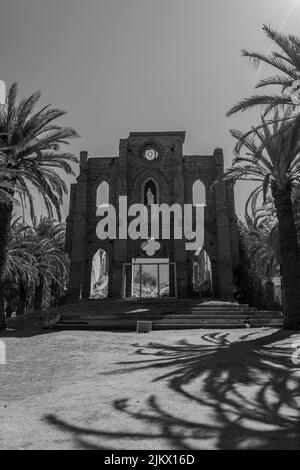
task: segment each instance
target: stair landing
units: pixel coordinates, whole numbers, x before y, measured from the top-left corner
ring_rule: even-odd
[[[259,311],[244,304],[233,302],[214,300],[199,301],[199,299],[160,299],[114,300],[94,300],[68,305],[60,309],[60,313],[50,326],[56,329],[84,329],[107,330],[119,330],[136,331],[138,321],[151,321],[153,330],[184,329],[211,328],[253,328],[266,327],[281,328],[283,323],[281,311]]]

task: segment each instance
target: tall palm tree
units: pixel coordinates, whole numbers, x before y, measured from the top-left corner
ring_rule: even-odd
[[[64,111],[46,106],[35,112],[35,107],[41,94],[37,92],[17,103],[17,86],[15,82],[11,87],[7,96],[6,105],[1,107],[0,118],[0,133],[1,167],[5,170],[4,186],[0,184],[3,193],[7,194],[6,200],[0,199],[0,329],[6,328],[4,312],[3,279],[6,261],[10,227],[14,203],[13,197],[19,196],[22,206],[28,200],[31,216],[34,217],[34,198],[32,193],[33,189],[41,196],[49,216],[53,217],[55,210],[60,220],[60,206],[63,201],[63,196],[67,191],[67,185],[57,170],[62,170],[68,174],[75,175],[70,163],[78,161],[72,154],[64,152],[60,146],[69,143],[70,138],[77,137],[77,133],[71,128],[58,125],[56,120],[66,114]]]
[[[248,58],[257,67],[263,63],[275,69],[278,74],[262,79],[257,83],[256,88],[259,89],[270,86],[277,85],[280,87],[280,92],[276,94],[257,94],[242,100],[235,105],[228,111],[227,116],[242,111],[242,112],[258,106],[264,108],[264,114],[266,115],[275,110],[289,109],[293,111],[297,114],[300,109],[300,101],[298,104],[292,98],[291,92],[294,83],[300,79],[300,39],[293,35],[285,35],[273,30],[269,25],[263,25],[263,30],[268,38],[270,39],[277,49],[269,54],[264,54],[256,52],[250,52],[246,50],[242,49],[242,55]]]
[[[278,219],[278,228],[280,236],[280,250],[284,299],[284,327],[292,329],[300,329],[300,259],[297,238],[297,233],[293,210],[292,194],[294,189],[299,184],[300,170],[300,114],[292,122],[279,119],[279,115],[275,112],[273,124],[268,124],[263,116],[261,125],[253,130],[253,134],[246,136],[238,130],[231,131],[232,136],[237,139],[236,154],[232,167],[225,172],[224,178],[234,181],[241,180],[249,180],[258,182],[257,188],[252,192],[251,197],[256,197],[261,192],[265,201],[268,194],[272,195]],[[245,149],[247,154],[241,156],[241,151]],[[286,111],[285,116],[290,117],[290,111]]]

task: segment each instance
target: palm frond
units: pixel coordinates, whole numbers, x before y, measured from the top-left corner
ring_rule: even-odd
[[[272,106],[272,110],[275,107],[283,110],[285,106],[290,105],[294,105],[289,97],[274,95],[254,95],[244,99],[232,107],[226,114],[227,118],[228,117],[238,112],[243,112],[247,110],[251,109],[257,106],[264,107],[267,105]]]
[[[35,93],[17,103],[17,85],[13,84],[8,92],[6,110],[1,114],[0,127],[0,146],[1,150],[0,167],[0,195],[1,201],[10,202],[17,202],[12,196],[16,193],[19,197],[22,205],[29,201],[31,217],[34,218],[34,199],[31,193],[33,188],[41,196],[49,216],[54,217],[54,210],[60,219],[60,207],[63,201],[63,195],[68,189],[64,180],[60,175],[60,171],[70,175],[75,176],[73,164],[78,162],[77,158],[70,153],[64,151],[63,147],[69,143],[70,139],[78,137],[76,131],[70,127],[57,125],[57,119],[65,115],[65,111],[47,105],[35,113],[35,108],[40,98],[40,92]]]

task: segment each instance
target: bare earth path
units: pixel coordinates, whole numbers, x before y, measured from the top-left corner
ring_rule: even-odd
[[[300,365],[292,363],[293,342],[298,341],[300,346],[300,334],[293,332],[266,329],[159,331],[146,335],[93,331],[76,331],[54,332],[30,331],[22,333],[4,332],[0,338],[7,346],[7,365],[0,365],[0,449],[248,449],[300,449]]]

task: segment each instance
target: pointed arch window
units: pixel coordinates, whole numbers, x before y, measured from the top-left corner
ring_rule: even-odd
[[[193,185],[193,205],[206,205],[206,191],[205,186],[201,180],[196,180]]]
[[[97,210],[96,215],[100,215],[99,212],[99,206],[109,207],[109,184],[105,181],[104,181],[97,187],[96,202]]]

